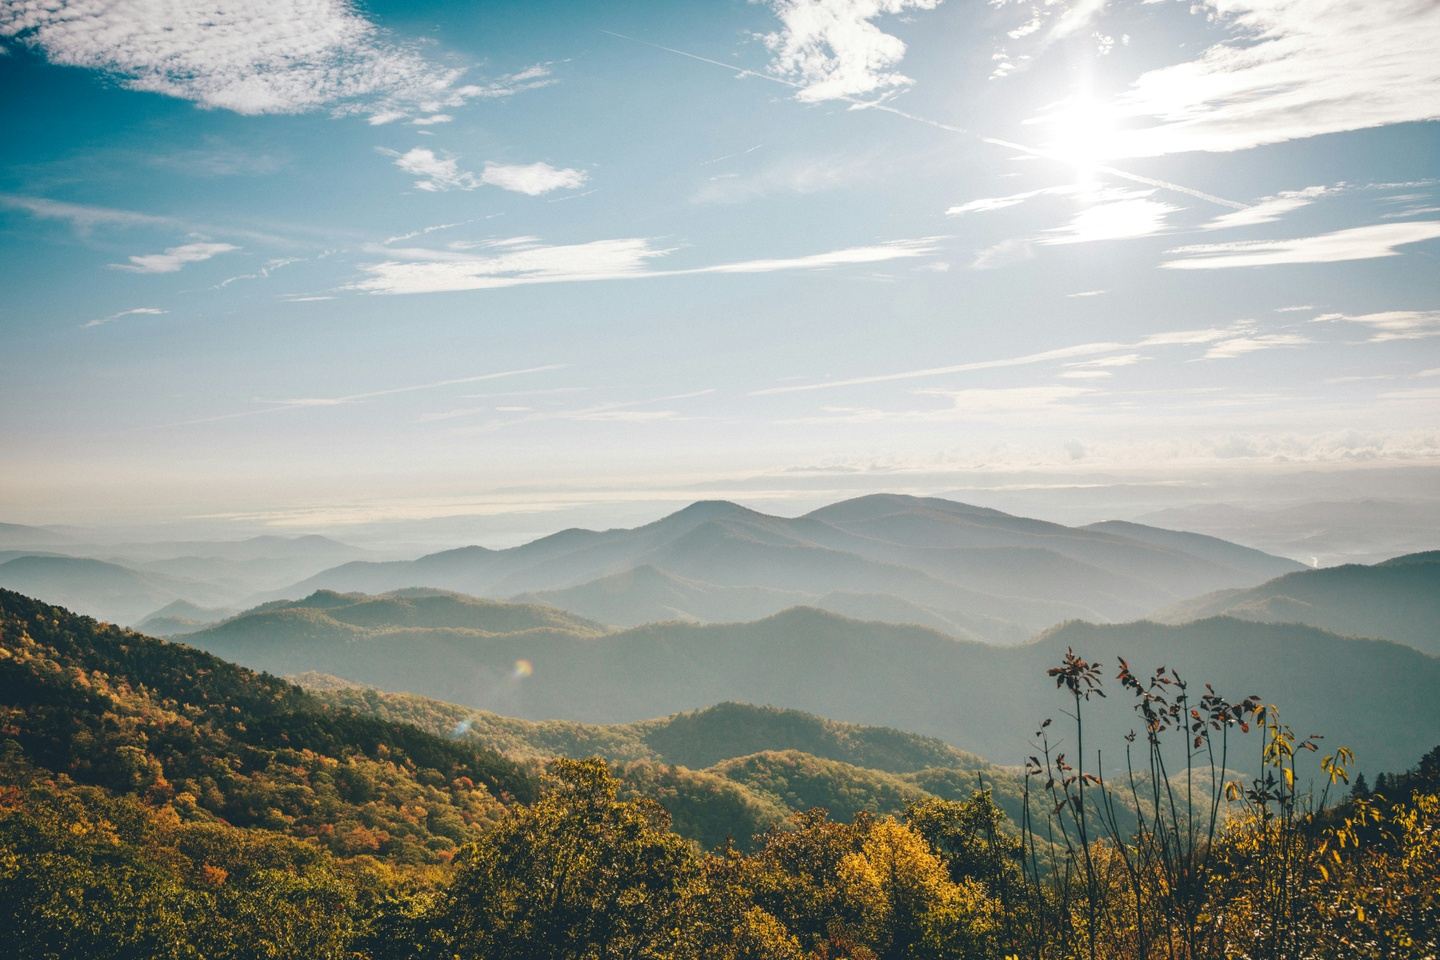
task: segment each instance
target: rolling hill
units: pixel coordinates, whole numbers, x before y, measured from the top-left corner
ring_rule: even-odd
[[[858,812],[901,813],[908,803],[927,798],[964,799],[983,781],[994,789],[998,801],[1017,820],[1023,802],[1017,770],[993,765],[937,740],[886,728],[842,723],[798,711],[732,703],[635,723],[602,725],[559,721],[526,721],[408,694],[388,693],[347,683],[325,675],[311,674],[295,678],[320,698],[344,708],[462,738],[511,757],[534,759],[601,756],[612,762],[634,792],[653,796],[670,810],[680,832],[714,846],[731,837],[746,848],[753,836],[792,814],[820,806],[848,819]]]
[[[213,625],[239,612],[230,608],[207,608],[181,600],[176,600],[143,618],[134,625],[135,630],[150,636],[169,637],[190,632]]]
[[[894,727],[938,738],[998,762],[1013,762],[1027,754],[1036,723],[1065,706],[1044,683],[1045,672],[1072,646],[1112,675],[1116,657],[1126,656],[1138,671],[1168,664],[1197,685],[1207,681],[1234,700],[1253,693],[1279,703],[1297,726],[1347,737],[1367,768],[1397,768],[1440,741],[1440,702],[1432,695],[1440,681],[1440,660],[1395,643],[1342,637],[1311,627],[1215,618],[1179,625],[1142,622],[1119,625],[1066,623],[1027,645],[1005,648],[965,641],[922,627],[856,621],[811,608],[795,608],[758,621],[732,624],[660,623],[609,633],[557,623],[505,633],[477,629],[347,624],[314,610],[262,611],[186,637],[186,642],[250,666],[284,674],[314,670],[389,690],[402,690],[525,719],[619,723],[696,709],[721,701],[740,700],[802,710],[845,721]],[[1115,741],[1136,722],[1119,698],[1106,701],[1093,720],[1097,733]]]
[[[1217,592],[1168,609],[1158,616],[1168,622],[1181,622],[1215,615],[1271,623],[1301,623],[1349,636],[1377,637],[1404,643],[1429,654],[1440,655],[1440,552],[1434,551],[1399,557],[1370,566],[1352,564],[1289,574],[1251,589]]]

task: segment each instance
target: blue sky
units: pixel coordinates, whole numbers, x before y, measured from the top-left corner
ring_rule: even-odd
[[[0,53],[0,427],[4,520],[193,524],[228,530],[455,529],[500,540],[567,522],[627,521],[703,493],[798,507],[871,488],[928,492],[1137,484],[1234,490],[1275,475],[1343,475],[1362,494],[1378,471],[1434,466],[1440,441],[1440,7],[1401,0],[1210,0],[1206,2],[797,0],[624,3],[347,3],[319,0],[207,5],[206,19],[148,0],[2,0]]]

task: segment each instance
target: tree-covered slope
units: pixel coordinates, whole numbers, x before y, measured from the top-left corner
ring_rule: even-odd
[[[99,623],[7,591],[0,591],[0,730],[12,746],[7,762],[166,807],[182,820],[261,827],[314,841],[339,854],[382,853],[398,861],[439,862],[455,850],[483,823],[499,815],[504,798],[530,796],[534,781],[521,767],[491,751],[325,703],[289,683],[239,667],[200,651]]]
[[[1410,645],[1431,655],[1440,655],[1440,551],[1402,556],[1370,566],[1354,564],[1292,573],[1250,589],[1229,591],[1207,596],[1167,609],[1160,617],[1171,623],[1213,616],[1225,616],[1270,623],[1302,623],[1347,636],[1378,637]]]
[[[917,731],[1005,763],[1026,755],[1035,723],[1059,709],[1052,695],[1023,679],[1042,675],[1072,646],[1112,674],[1117,657],[1126,656],[1140,671],[1166,664],[1233,697],[1255,694],[1289,704],[1297,723],[1318,731],[1347,730],[1365,765],[1398,766],[1440,740],[1440,705],[1431,694],[1440,682],[1440,660],[1396,644],[1341,637],[1310,627],[1218,618],[1180,626],[1144,622],[1116,625],[1068,624],[1025,646],[1006,648],[962,641],[921,627],[855,621],[813,609],[797,608],[756,622],[732,624],[661,623],[602,635],[546,630],[486,635],[436,630],[345,631],[329,620],[322,631],[310,621],[238,634],[244,616],[232,622],[230,635],[204,631],[185,639],[237,661],[277,673],[324,672],[383,689],[405,690],[523,719],[621,723],[692,710],[729,700],[771,704],[849,721]]]

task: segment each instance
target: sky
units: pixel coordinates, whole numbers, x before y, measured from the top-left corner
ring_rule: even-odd
[[[571,524],[606,526],[708,495],[792,510],[875,489],[985,498],[1018,491],[1082,492],[1100,513],[1227,496],[1440,494],[1440,5],[1428,0],[662,0],[612,3],[283,0],[186,5],[147,0],[0,0],[0,521],[429,536],[501,542]]]

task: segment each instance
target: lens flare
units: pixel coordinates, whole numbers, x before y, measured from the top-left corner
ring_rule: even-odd
[[[531,661],[527,659],[519,659],[515,661],[512,676],[517,679],[523,679],[531,676],[534,671],[534,667]]]

